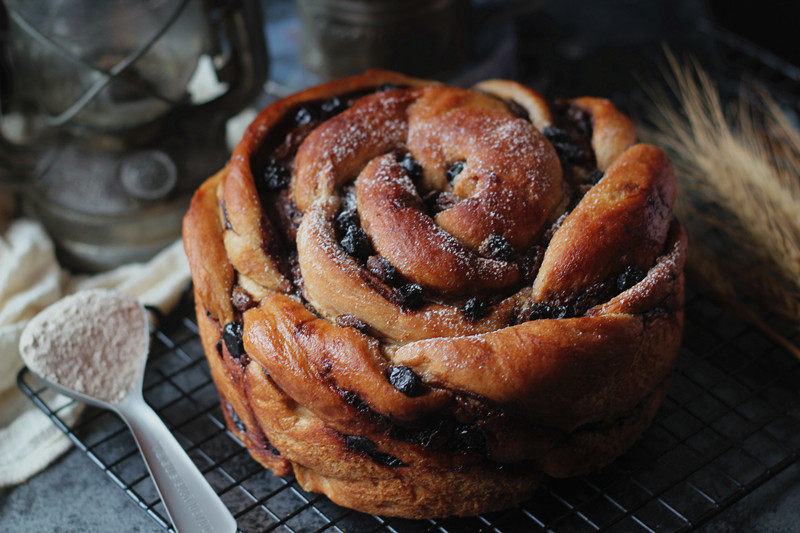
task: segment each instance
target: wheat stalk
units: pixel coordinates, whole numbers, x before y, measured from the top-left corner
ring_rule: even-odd
[[[726,109],[715,83],[696,61],[681,62],[667,50],[669,69],[664,75],[666,86],[647,86],[652,102],[648,118],[651,124],[642,128],[643,139],[667,150],[679,177],[679,192],[675,210],[687,229],[690,239],[689,269],[711,290],[738,309],[747,319],[760,327],[800,358],[800,349],[773,331],[754,309],[775,313],[800,329],[800,133],[765,89],[740,90],[738,101]]]

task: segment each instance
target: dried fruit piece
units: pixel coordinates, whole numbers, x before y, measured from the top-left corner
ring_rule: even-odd
[[[397,270],[388,260],[381,256],[377,255],[372,255],[367,260],[367,269],[382,281],[389,285],[396,285],[403,279]]]
[[[634,265],[630,265],[617,277],[616,286],[619,292],[625,291],[626,290],[640,282],[645,277],[646,273],[640,268]]]
[[[398,292],[400,299],[400,305],[405,308],[410,309],[416,308],[422,305],[424,301],[423,296],[423,288],[418,284],[414,283],[410,283],[399,287]]]
[[[287,166],[270,158],[265,165],[262,175],[262,183],[264,188],[268,191],[275,191],[286,187],[289,183],[291,174]]]
[[[461,309],[462,312],[468,320],[474,322],[486,316],[489,310],[485,300],[475,297],[468,300]]]
[[[294,118],[295,122],[298,126],[306,125],[319,118],[318,112],[310,107],[301,107],[296,113]]]
[[[321,108],[325,116],[329,117],[337,114],[345,110],[347,105],[338,98],[334,96],[330,99],[322,103]]]
[[[568,132],[562,129],[555,126],[547,126],[542,132],[545,137],[552,143],[561,143],[570,142],[571,138]]]
[[[559,157],[564,163],[571,164],[577,164],[583,162],[587,158],[588,154],[585,149],[575,144],[568,142],[554,142],[553,145]]]
[[[551,304],[544,302],[534,302],[529,311],[529,320],[544,319],[557,319],[566,318],[569,314],[569,308],[565,306]]]
[[[354,210],[345,210],[340,212],[335,221],[336,228],[339,235],[344,236],[350,226],[360,226],[360,219],[358,213]]]
[[[481,454],[486,454],[486,439],[482,431],[476,427],[467,425],[462,425],[456,427],[451,437],[447,443],[447,448],[460,453],[464,453],[473,452]]]
[[[407,466],[403,461],[392,455],[379,451],[374,443],[366,437],[351,435],[345,435],[345,444],[347,448],[368,457],[377,463],[384,466],[395,467],[400,467]]]
[[[418,396],[423,393],[425,388],[423,383],[419,376],[410,368],[405,366],[392,366],[389,371],[389,380],[392,386],[407,396],[412,397]]]
[[[419,180],[422,176],[423,171],[421,166],[413,157],[410,153],[406,152],[403,156],[399,161],[400,165],[406,172],[411,180],[415,181]]]
[[[372,253],[372,248],[367,235],[361,227],[354,225],[348,226],[345,234],[341,241],[341,245],[348,254],[360,259],[366,259]]]
[[[224,326],[222,334],[222,338],[231,356],[235,358],[239,358],[245,354],[242,337],[243,331],[243,326],[241,321],[231,321]]]
[[[513,247],[502,235],[496,234],[491,234],[483,241],[479,247],[479,252],[483,255],[490,258],[505,261],[512,261],[516,256],[516,252]]]

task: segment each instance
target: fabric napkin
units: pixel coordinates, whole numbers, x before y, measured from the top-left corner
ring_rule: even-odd
[[[39,222],[27,219],[17,219],[3,223],[4,209],[0,209],[0,486],[19,484],[44,468],[71,446],[70,441],[43,413],[30,402],[16,386],[16,375],[23,365],[18,349],[19,337],[26,323],[41,310],[66,295],[88,288],[117,288],[137,297],[144,304],[154,305],[166,313],[176,304],[189,279],[189,270],[181,242],[177,241],[146,263],[126,265],[95,276],[75,276],[60,267],[55,256],[53,243]],[[58,412],[59,416],[67,424],[75,423],[83,407],[76,403]],[[49,392],[48,404],[57,406],[69,403],[68,398]]]

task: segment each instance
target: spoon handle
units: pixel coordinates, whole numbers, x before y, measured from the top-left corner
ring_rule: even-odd
[[[180,533],[189,532],[236,532],[236,522],[230,512],[174,437],[157,414],[145,402],[140,395],[133,393],[116,405],[116,410],[125,421],[131,430],[176,531]]]

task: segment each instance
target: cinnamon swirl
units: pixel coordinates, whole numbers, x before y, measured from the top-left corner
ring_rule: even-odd
[[[650,422],[664,394],[681,338],[686,237],[672,213],[676,178],[662,150],[637,143],[631,121],[606,100],[591,97],[549,100],[519,83],[493,79],[466,90],[381,71],[372,72],[314,87],[273,103],[258,115],[236,148],[227,166],[198,189],[184,223],[184,240],[192,271],[201,338],[230,429],[242,440],[255,459],[279,475],[293,474],[305,489],[324,493],[337,503],[366,512],[416,518],[474,514],[508,507],[529,497],[543,476],[573,476],[604,466],[628,449]]]

